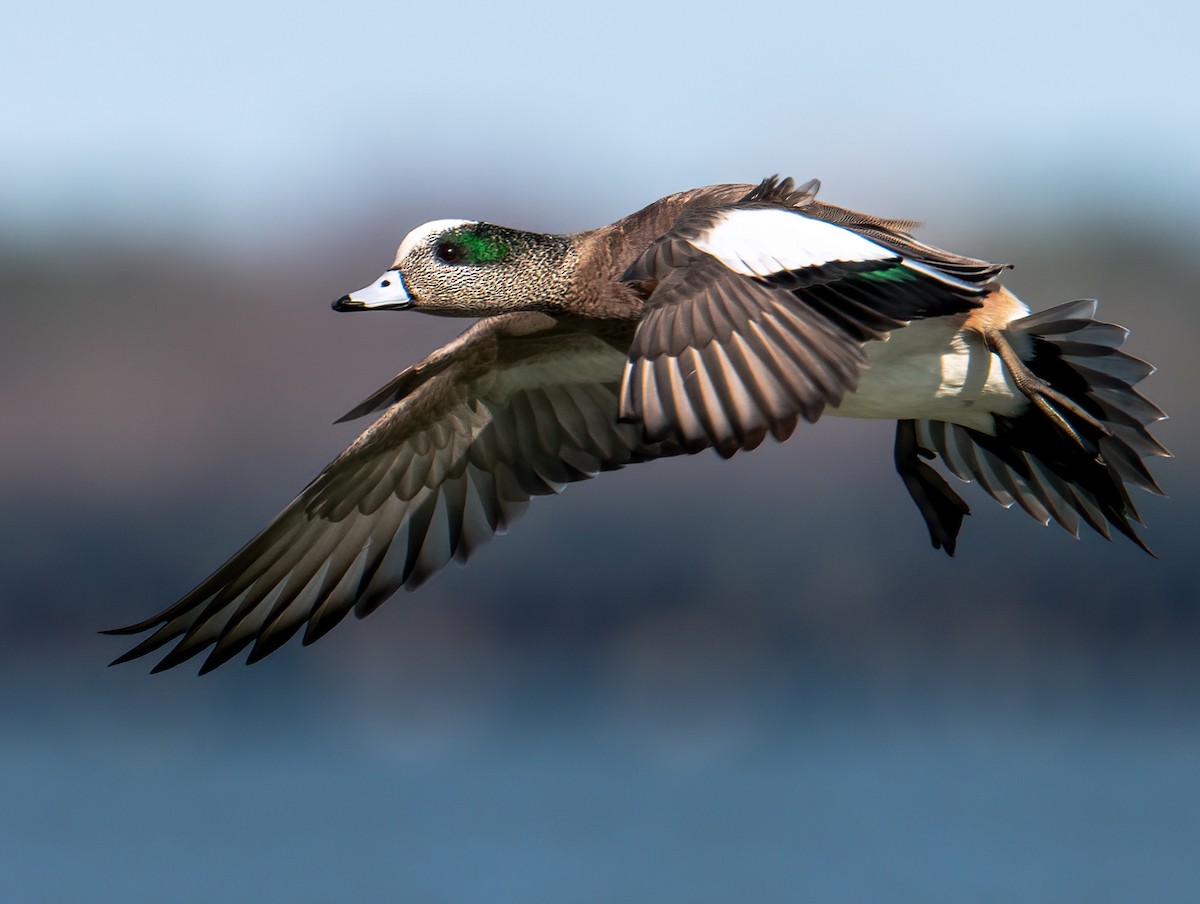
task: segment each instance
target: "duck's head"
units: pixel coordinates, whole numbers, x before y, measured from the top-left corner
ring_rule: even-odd
[[[484,316],[520,310],[561,310],[568,292],[576,255],[570,237],[527,232],[481,222],[458,220],[431,221],[411,231],[400,244],[393,263],[376,281],[333,302],[333,308],[338,311],[418,309],[430,313],[465,316]]]

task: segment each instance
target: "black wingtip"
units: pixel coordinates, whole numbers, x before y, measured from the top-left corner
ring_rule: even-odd
[[[922,447],[917,440],[915,420],[897,421],[894,451],[894,463],[905,487],[923,517],[933,548],[944,550],[948,556],[955,557],[957,537],[960,532],[964,518],[970,514],[970,508],[934,469],[920,459],[934,457],[935,453]]]
[[[157,619],[148,623],[144,622],[129,626],[110,629],[101,629],[97,633],[108,636],[126,636],[143,632],[160,623]]]
[[[193,654],[183,655],[178,654],[179,647],[175,647],[156,664],[151,670],[151,674],[158,674],[174,667],[187,660]]]
[[[931,534],[931,543],[934,549],[942,549],[948,557],[954,558],[956,553],[956,538],[944,539],[940,541]]]
[[[276,624],[269,624],[264,627],[256,639],[246,660],[246,665],[253,665],[280,648],[296,634],[302,622],[298,621],[283,628]]]
[[[1127,527],[1117,523],[1118,530],[1135,544],[1140,549],[1154,559],[1160,558],[1146,543],[1137,533],[1131,525]]]

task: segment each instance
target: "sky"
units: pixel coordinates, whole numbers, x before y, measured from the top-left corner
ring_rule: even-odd
[[[1069,200],[1150,198],[1153,206],[1184,213],[1200,195],[1200,77],[1192,41],[1200,14],[1186,5],[1017,1],[997,7],[956,4],[856,4],[541,4],[241,3],[219,0],[200,5],[118,2],[22,4],[7,13],[0,76],[10,88],[0,100],[0,220],[8,233],[35,234],[69,225],[81,231],[164,233],[192,241],[262,241],[310,224],[344,222],[380,209],[402,220],[487,213],[499,198],[524,198],[542,228],[577,229],[617,216],[671,191],[710,182],[753,181],[774,171],[825,179],[826,195],[850,206],[896,206],[922,218],[960,208],[1016,219],[1046,193]]]

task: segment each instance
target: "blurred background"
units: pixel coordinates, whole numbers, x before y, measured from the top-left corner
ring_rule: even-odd
[[[979,10],[959,4],[596,4],[205,3],[64,2],[9,9],[0,64],[0,297],[0,890],[8,901],[402,900],[406,901],[1195,901],[1200,830],[1200,578],[1193,546],[1200,524],[1196,274],[1200,144],[1194,8],[1021,1]],[[827,202],[929,222],[921,236],[964,253],[1018,264],[1008,283],[1034,308],[1098,296],[1103,317],[1133,328],[1129,349],[1161,367],[1141,388],[1173,416],[1155,431],[1178,458],[1154,466],[1171,499],[1139,495],[1155,560],[1123,541],[1070,537],[964,488],[972,507],[955,560],[935,552],[891,465],[892,425],[829,420],[730,463],[709,454],[634,468],[535,502],[522,523],[475,558],[305,650],[295,642],[250,670],[235,662],[200,680],[190,665],[152,678],[146,661],[106,670],[127,643],[94,632],[143,618],[180,596],[258,530],[362,427],[330,423],[395,373],[456,335],[467,323],[412,315],[336,316],[328,301],[376,276],[408,229],[434,217],[478,218],[554,232],[606,224],[672,191],[715,182],[752,182],[772,172],[822,178]]]

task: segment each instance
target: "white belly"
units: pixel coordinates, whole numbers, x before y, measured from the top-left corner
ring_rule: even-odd
[[[978,332],[959,330],[967,315],[919,320],[890,334],[886,342],[868,342],[865,348],[871,366],[862,372],[858,389],[845,397],[841,405],[826,412],[834,416],[895,419],[929,419],[947,421],[993,433],[993,414],[1016,415],[1028,405],[1027,400],[1012,383],[1001,360],[986,348]]]

